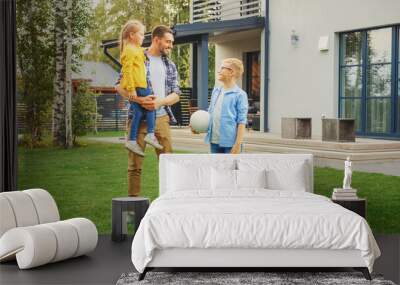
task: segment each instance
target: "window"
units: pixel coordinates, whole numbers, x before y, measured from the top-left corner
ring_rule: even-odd
[[[352,118],[356,119],[356,130],[361,132],[361,109],[362,87],[362,48],[361,32],[354,32],[356,33],[343,34],[341,41],[341,48],[343,56],[341,62],[341,105],[340,113],[342,118]]]
[[[398,76],[398,70],[400,65],[399,58],[399,27],[388,27],[384,28],[344,33],[340,34],[340,77],[339,116],[343,118],[354,118],[356,121],[356,132],[360,135],[395,135],[399,133],[400,121],[399,106],[398,98],[400,89],[396,86],[400,80]]]
[[[397,97],[395,97],[395,98],[397,102],[395,105],[396,106],[395,110],[397,110],[397,120],[396,124],[397,130],[398,135],[400,135],[400,27],[398,27],[396,36],[396,40],[395,42],[397,46],[397,70],[396,68],[397,74],[397,82],[395,81],[397,84],[397,93]]]

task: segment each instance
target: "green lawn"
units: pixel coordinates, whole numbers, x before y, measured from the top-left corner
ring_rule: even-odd
[[[89,218],[96,224],[100,233],[111,233],[111,197],[125,196],[127,192],[126,168],[127,162],[127,152],[122,145],[90,142],[84,142],[85,145],[69,150],[55,148],[29,149],[19,148],[19,189],[36,188],[44,188],[52,194],[58,205],[62,219],[80,216]],[[375,233],[400,233],[400,177],[366,173],[354,172],[352,186],[359,189],[359,197],[368,197],[368,221]],[[144,163],[142,195],[153,199],[158,196],[158,166],[156,156],[152,149],[148,148]],[[315,168],[315,193],[330,196],[332,189],[340,185],[343,177],[343,171],[327,168]]]
[[[86,133],[88,134],[84,137],[124,137],[125,135],[125,131],[100,131],[96,133],[92,132]]]

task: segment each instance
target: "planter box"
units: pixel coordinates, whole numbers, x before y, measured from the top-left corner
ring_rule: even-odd
[[[254,115],[254,117],[252,119],[252,127],[251,125],[252,130],[259,131],[260,131],[260,115]]]
[[[283,117],[281,120],[281,134],[282,138],[297,139],[311,139],[311,131],[312,129],[311,118],[291,118]]]
[[[322,140],[325,141],[348,142],[355,142],[355,119],[331,119],[323,118],[322,121]]]

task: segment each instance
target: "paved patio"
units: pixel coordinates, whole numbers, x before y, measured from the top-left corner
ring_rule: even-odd
[[[310,153],[314,155],[314,162],[316,166],[343,169],[343,163],[347,156],[350,156],[353,163],[353,169],[360,171],[381,173],[391,175],[400,176],[400,140],[389,140],[360,138],[356,138],[356,142],[343,143],[322,141],[320,137],[314,137],[311,139],[282,139],[280,135],[269,133],[261,133],[256,131],[248,130],[245,135],[244,142],[244,152],[251,153]],[[172,128],[173,146],[175,150],[182,150],[199,153],[209,153],[209,146],[204,143],[204,134],[196,135],[192,134],[187,127],[179,128]],[[102,141],[112,143],[124,143],[123,138],[90,138],[91,140]]]

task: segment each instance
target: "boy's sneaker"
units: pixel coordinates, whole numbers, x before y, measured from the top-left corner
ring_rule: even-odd
[[[125,143],[125,147],[129,150],[141,156],[144,156],[144,153],[141,148],[137,143],[136,141],[132,141],[130,140]]]
[[[155,148],[160,150],[164,148],[163,147],[162,144],[161,146],[157,139],[154,135],[147,134],[144,139],[145,142],[151,145]]]

